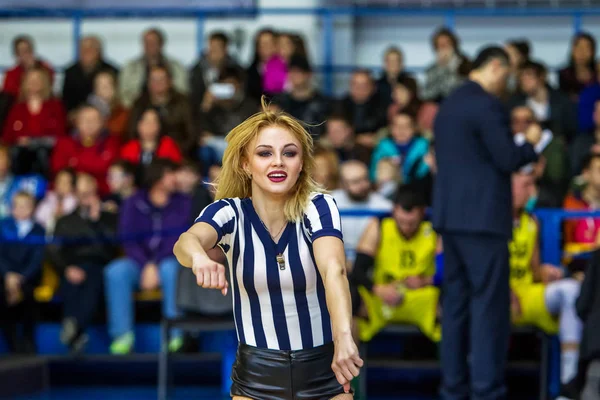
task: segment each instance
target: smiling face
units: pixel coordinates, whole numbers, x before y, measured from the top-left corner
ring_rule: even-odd
[[[258,190],[264,195],[277,196],[288,195],[295,186],[303,167],[303,155],[301,143],[289,130],[278,126],[270,126],[260,130],[256,138],[249,143],[246,153],[246,158],[242,165],[244,169],[252,178],[252,188],[253,196]]]

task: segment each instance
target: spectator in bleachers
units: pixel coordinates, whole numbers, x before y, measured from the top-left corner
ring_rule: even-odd
[[[79,43],[79,59],[65,70],[62,92],[62,101],[68,113],[74,111],[80,106],[87,101],[89,95],[93,92],[95,79],[98,74],[103,71],[108,71],[116,76],[118,72],[117,68],[103,59],[102,48],[102,44],[99,38],[95,36],[84,36]]]
[[[596,74],[593,82],[584,88],[579,94],[578,109],[578,121],[580,136],[593,132],[595,125],[593,116],[596,102],[600,99],[600,63],[596,63]]]
[[[306,57],[306,51],[303,40],[297,35],[279,32],[276,43],[277,49],[276,53],[267,60],[264,65],[262,78],[263,92],[268,95],[273,96],[281,93],[286,89],[288,76],[288,65],[292,56],[297,55]]]
[[[432,134],[433,124],[438,107],[437,103],[431,102],[424,102],[419,98],[417,82],[413,78],[407,79],[401,77],[398,81],[393,84],[392,89],[392,102],[387,109],[387,123],[390,124],[394,116],[400,112],[406,112],[416,117],[417,129],[422,133]]]
[[[118,212],[123,202],[128,198],[133,195],[136,189],[135,182],[135,176],[136,170],[134,165],[124,160],[117,160],[110,165],[108,172],[107,181],[109,188],[109,194],[103,198],[103,210],[114,212]]]
[[[332,114],[327,119],[325,124],[326,130],[319,142],[322,146],[335,152],[340,162],[344,162],[350,160],[359,160],[368,165],[371,158],[371,149],[357,142],[351,123],[344,114]]]
[[[567,192],[570,178],[570,166],[565,143],[561,137],[555,137],[549,129],[544,129],[542,135],[542,139],[539,145],[544,147],[538,165],[535,175],[537,186],[536,203],[537,207],[549,207],[554,208],[561,207],[564,198]],[[511,112],[511,128],[514,135],[523,135],[532,124],[538,124],[537,120],[532,109],[527,106],[517,106]]]
[[[572,40],[568,65],[559,71],[559,89],[569,96],[572,101],[577,102],[580,92],[586,87],[594,83],[596,79],[597,72],[596,67],[596,42],[593,36],[586,32],[580,32],[574,36]]]
[[[237,61],[231,56],[228,53],[229,38],[223,31],[215,31],[209,35],[206,52],[202,54],[199,60],[191,69],[190,82],[190,101],[193,105],[192,114],[197,119],[201,111],[199,106],[202,104],[206,91],[210,89],[211,85],[218,81],[221,71],[225,68],[239,68]]]
[[[440,28],[434,34],[431,42],[436,58],[435,62],[426,70],[425,79],[425,83],[422,93],[422,98],[427,101],[441,102],[448,94],[465,81],[470,70],[470,61],[462,53],[459,46],[459,39],[452,31],[447,28]]]
[[[207,91],[202,102],[199,124],[202,130],[201,139],[200,159],[207,164],[220,163],[227,144],[225,138],[229,131],[252,115],[259,111],[258,105],[253,98],[247,96],[244,90],[245,80],[243,71],[238,68],[224,68],[219,75],[218,83],[227,89],[226,92],[214,91]],[[208,148],[213,153],[212,157],[203,156],[205,152],[204,148]]]
[[[582,191],[574,191],[567,196],[563,204],[563,208],[568,210],[591,211],[598,209],[600,205],[600,154],[589,153],[585,161],[582,176],[584,181],[584,185]],[[577,254],[581,252],[591,250],[594,246],[600,227],[600,219],[596,218],[582,218],[578,219],[566,219],[565,224],[564,240],[565,246],[565,252],[572,254]]]
[[[182,155],[178,145],[170,136],[168,136],[163,123],[158,112],[154,107],[150,106],[137,115],[135,138],[127,142],[121,149],[120,154],[120,158],[129,162],[143,169],[152,162],[155,158],[167,158],[176,163],[180,163],[182,159]]]
[[[71,167],[77,172],[87,172],[96,178],[101,195],[106,195],[108,191],[108,186],[106,181],[108,168],[118,155],[119,149],[118,139],[109,135],[103,125],[104,121],[99,110],[92,105],[83,105],[78,110],[75,124],[76,128],[74,136],[61,138],[57,144],[52,155],[51,166],[53,174],[66,167]]]
[[[32,194],[36,200],[40,200],[44,195],[46,191],[47,183],[46,179],[39,175],[12,175],[11,170],[10,148],[0,145],[0,219],[9,216],[12,203],[12,199],[15,194],[20,191],[25,191]]]
[[[12,352],[27,353],[35,353],[34,333],[36,318],[36,310],[33,293],[40,279],[44,252],[44,229],[32,219],[35,206],[35,198],[27,192],[19,192],[12,198],[12,216],[0,221],[0,316],[0,325],[6,337],[9,348]],[[22,337],[19,337],[16,325],[22,323]]]
[[[409,183],[426,175],[429,171],[429,166],[424,162],[424,158],[428,151],[429,145],[428,140],[420,136],[416,130],[416,124],[413,115],[403,112],[398,112],[391,121],[389,129],[389,136],[381,141],[374,150],[370,166],[370,179],[374,181],[379,162],[384,159],[392,159],[397,166],[401,171],[402,179],[403,183]]]
[[[338,206],[339,210],[364,210],[390,212],[392,208],[392,202],[387,199],[378,193],[372,191],[371,184],[369,178],[367,165],[359,161],[353,160],[342,163],[340,170],[340,176],[341,188],[331,192]],[[342,223],[347,263],[350,269],[354,263],[356,247],[371,217],[363,216],[342,216]]]
[[[571,103],[566,95],[558,90],[551,88],[547,81],[547,69],[543,64],[533,61],[529,61],[523,65],[520,77],[520,88],[522,93],[514,95],[509,101],[510,109],[519,106],[529,106],[533,111],[538,121],[543,127],[551,130],[554,136],[561,137],[566,143],[570,143],[575,137],[577,133],[577,120],[573,104]]]
[[[309,132],[317,139],[323,132],[323,123],[329,110],[329,100],[319,92],[319,90],[314,86],[312,69],[306,57],[295,55],[288,61],[288,77],[289,89],[274,98],[272,102],[297,119],[313,126],[308,126]]]
[[[184,161],[179,167],[176,172],[177,186],[177,192],[191,196],[195,193],[195,192],[199,184],[201,184],[201,178],[200,171],[197,164],[190,161]]]
[[[181,93],[187,93],[188,86],[189,82],[187,72],[184,66],[178,61],[165,55],[163,51],[166,38],[164,33],[159,28],[150,28],[143,33],[143,55],[137,59],[131,61],[121,71],[119,82],[119,94],[124,106],[130,108],[142,93],[146,92],[150,78],[150,73],[153,67],[161,66],[167,69],[173,83],[174,88]]]
[[[509,245],[510,257],[511,312],[513,325],[534,325],[550,335],[558,334],[561,344],[561,381],[564,385],[573,378],[577,371],[579,344],[581,337],[581,322],[576,314],[575,303],[580,291],[580,282],[572,278],[564,278],[564,271],[559,267],[541,263],[538,237],[539,227],[537,221],[524,210],[534,188],[534,175],[520,172],[513,175],[512,182],[514,225],[512,239]]]
[[[111,354],[128,354],[133,349],[134,341],[133,291],[138,287],[143,291],[162,289],[162,312],[164,317],[173,318],[177,316],[176,299],[177,278],[180,266],[173,254],[173,247],[179,236],[189,225],[191,199],[187,196],[176,192],[176,165],[169,160],[160,159],[154,161],[148,168],[145,175],[145,189],[140,190],[124,202],[121,208],[119,223],[119,235],[123,241],[125,256],[110,263],[104,270],[109,332],[113,341],[110,347]],[[181,332],[174,332],[169,347],[170,352],[179,350],[182,344]]]
[[[288,90],[290,86],[289,77],[289,66],[293,57],[300,57],[308,60],[308,56],[304,40],[300,35],[288,32],[279,32],[277,39],[277,54],[269,59],[264,67],[263,86],[264,92],[269,95],[276,95]]]
[[[390,158],[383,159],[378,163],[374,182],[373,182],[376,192],[391,201],[398,187],[402,183],[401,172],[396,163]]]
[[[264,91],[263,87],[265,68],[266,63],[272,58],[277,55],[277,39],[278,35],[274,30],[266,28],[257,32],[254,39],[254,57],[252,63],[246,70],[246,94],[258,103]]]
[[[510,74],[507,82],[506,95],[509,97],[518,92],[519,90],[520,75],[524,64],[530,60],[530,45],[528,41],[524,39],[517,40],[510,40],[505,44],[504,48],[509,56],[510,66]]]
[[[381,105],[387,108],[394,102],[393,93],[395,85],[399,82],[406,82],[413,87],[417,87],[416,80],[408,73],[404,69],[404,54],[397,46],[389,46],[384,53],[382,76],[376,81],[377,92],[381,100]]]
[[[59,218],[74,211],[77,206],[77,198],[75,195],[75,172],[70,168],[65,168],[57,172],[53,186],[53,190],[47,191],[43,199],[39,204],[35,212],[35,219],[45,230],[48,235],[52,235],[56,223]]]
[[[337,104],[336,111],[346,113],[350,119],[359,143],[371,148],[375,147],[375,136],[377,131],[386,125],[386,111],[384,107],[381,103],[371,73],[367,70],[360,69],[353,72],[350,82],[349,92],[347,96]]]
[[[69,347],[71,351],[78,352],[83,349],[88,339],[86,332],[100,304],[103,284],[103,268],[117,255],[115,239],[117,227],[117,214],[103,211],[95,178],[88,174],[82,173],[77,175],[76,192],[78,207],[73,211],[60,217],[57,222],[54,234],[56,241],[47,250],[50,261],[62,277],[61,292],[63,299],[63,320],[60,341]]]
[[[21,91],[22,82],[24,81],[24,77],[27,72],[32,69],[43,69],[47,74],[51,87],[54,79],[54,72],[51,66],[46,62],[36,57],[34,49],[34,43],[32,38],[26,35],[19,35],[13,39],[12,46],[14,55],[18,64],[5,72],[4,80],[3,91],[13,96],[18,96]]]
[[[150,69],[149,73],[147,90],[135,103],[131,111],[128,130],[129,139],[134,139],[136,136],[138,122],[141,116],[148,108],[153,107],[157,110],[163,123],[163,128],[166,134],[175,140],[183,154],[190,155],[195,147],[195,137],[192,125],[191,108],[187,97],[178,91],[173,85],[172,77],[166,67],[162,66],[155,66]]]
[[[316,145],[314,149],[314,155],[315,167],[313,171],[313,179],[323,188],[327,190],[334,190],[338,188],[339,184],[339,159],[334,151],[319,145]]]
[[[437,236],[430,222],[424,221],[425,213],[425,201],[414,188],[404,185],[399,188],[394,200],[392,216],[384,218],[371,218],[358,244],[356,251],[356,259],[351,277],[353,312],[356,318],[355,337],[361,341],[367,342],[390,322],[403,323],[417,326],[423,334],[436,343],[441,339],[441,327],[437,319],[439,289],[433,286],[433,279],[436,269],[436,255],[439,244]]]
[[[99,71],[96,75],[93,83],[94,87],[93,91],[87,99],[88,103],[98,108],[105,120],[105,125],[110,134],[122,140],[123,140],[126,134],[129,112],[121,103],[117,91],[117,79],[116,75],[109,71]]]
[[[304,40],[300,35],[294,33],[288,32],[280,32],[278,36],[277,41],[278,54],[284,61],[288,66],[293,57],[296,56],[304,58],[308,60],[308,54]]]
[[[35,67],[28,70],[24,75],[18,102],[13,106],[5,122],[2,138],[2,142],[13,147],[13,171],[18,174],[31,173],[47,174],[49,165],[49,155],[57,140],[66,135],[66,116],[64,108],[59,100],[52,97],[51,84],[47,70]]]

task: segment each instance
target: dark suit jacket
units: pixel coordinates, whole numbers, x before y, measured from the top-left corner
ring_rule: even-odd
[[[537,155],[530,143],[519,147],[515,145],[510,130],[507,112],[498,98],[488,93],[478,84],[472,81],[468,81],[448,96],[440,107],[434,124],[435,148],[438,171],[435,181],[433,199],[433,227],[439,232],[485,233],[500,235],[507,238],[511,237],[513,220],[512,215],[511,173],[524,165],[537,159]]]

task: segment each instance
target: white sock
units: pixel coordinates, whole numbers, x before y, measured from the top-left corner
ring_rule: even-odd
[[[579,351],[575,350],[570,350],[561,352],[561,383],[565,384],[569,382],[573,378],[574,378],[577,372],[578,365]]]

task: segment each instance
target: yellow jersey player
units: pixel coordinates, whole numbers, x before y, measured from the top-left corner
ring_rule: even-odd
[[[437,308],[440,289],[432,285],[435,272],[435,259],[438,246],[437,236],[429,222],[424,221],[425,209],[425,202],[422,195],[411,186],[401,186],[395,196],[392,217],[380,219],[375,218],[370,221],[357,247],[357,253],[351,280],[351,291],[353,295],[353,309],[355,317],[355,337],[364,342],[368,341],[390,322],[415,325],[434,342],[439,342],[441,335],[441,328],[437,320]]]
[[[514,219],[513,238],[509,244],[510,260],[511,311],[513,325],[534,325],[549,334],[559,334],[561,345],[561,380],[564,385],[577,373],[578,351],[582,328],[575,310],[575,304],[580,288],[580,281],[570,278],[564,278],[562,269],[551,265],[540,263],[538,236],[538,222],[523,210],[534,189],[534,177],[529,174],[519,173],[513,175],[512,182]]]

